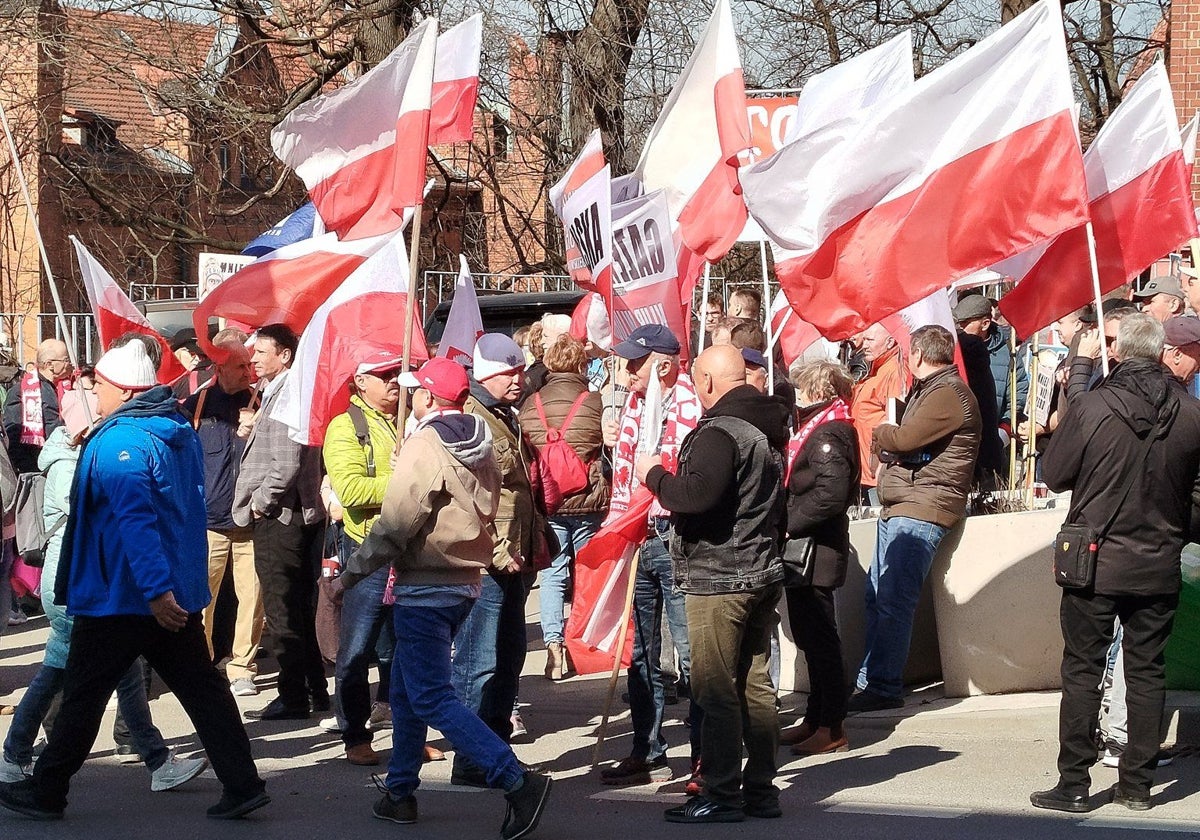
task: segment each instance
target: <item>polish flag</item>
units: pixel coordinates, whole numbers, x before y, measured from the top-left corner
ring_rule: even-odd
[[[446,31],[437,38],[437,47],[431,99],[431,111],[428,142],[430,146],[472,141],[474,131],[474,114],[479,91],[480,58],[482,43],[482,14],[477,14]]]
[[[1181,130],[1181,134],[1182,150],[1185,163],[1189,168],[1189,172],[1194,169],[1197,141],[1198,126],[1200,126],[1200,112],[1197,112]]]
[[[612,346],[612,328],[606,302],[600,294],[592,292],[582,297],[573,311],[569,333],[575,338],[584,343],[591,342],[607,352]]]
[[[881,323],[897,342],[902,356],[907,359],[910,354],[912,333],[921,327],[934,325],[942,327],[948,331],[954,342],[954,354],[955,364],[963,380],[967,381],[967,373],[957,335],[957,326],[953,319],[950,297],[952,293],[947,289],[940,289],[927,297],[910,305],[899,312],[884,319]],[[906,376],[911,385],[911,373],[906,370]]]
[[[389,233],[400,228],[403,209],[421,203],[430,126],[431,91],[433,82],[437,37],[437,19],[427,18],[384,61],[352,83],[297,107],[274,128],[271,138],[276,157],[295,170],[304,183],[327,229],[337,233],[340,239],[361,239]]]
[[[572,195],[589,184],[606,169],[600,130],[595,130],[589,137],[580,153],[561,179],[550,188],[549,197],[556,214],[564,225],[564,239],[565,259],[572,281],[582,289],[597,290],[596,282],[579,246],[572,233],[567,215],[567,204]],[[613,200],[610,195],[610,207]]]
[[[1060,8],[1056,0],[1043,0],[969,50],[911,85],[905,93],[880,104],[845,140],[828,147],[816,142],[792,143],[742,175],[751,211],[775,244],[776,272],[791,304],[831,340],[847,337],[966,275],[1019,253],[1087,221],[1087,202],[1082,162],[1074,125],[1073,98]]]
[[[483,324],[474,282],[465,257],[460,254],[460,269],[445,327],[438,345],[437,356],[451,359],[467,368],[473,364],[473,352],[477,341],[484,333]]]
[[[341,241],[332,232],[274,250],[237,272],[214,289],[193,311],[193,322],[202,347],[211,354],[213,350],[207,342],[207,327],[210,317],[220,317],[252,329],[274,323],[284,323],[298,334],[304,330],[318,308],[360,266],[370,257],[381,250],[395,235],[390,234],[364,239]]]
[[[772,341],[780,348],[785,364],[789,367],[811,346],[822,338],[816,328],[798,316],[787,301],[781,290],[776,295],[772,303],[770,311]]]
[[[305,445],[322,445],[329,420],[348,409],[350,396],[349,385],[361,359],[378,351],[392,352],[399,358],[403,351],[403,320],[409,287],[408,260],[402,233],[397,232],[357,268],[317,310],[301,336],[294,364],[271,416],[289,426],[291,439]],[[418,317],[413,330],[412,359],[419,363],[429,358]]]
[[[751,146],[742,69],[728,0],[718,0],[707,25],[649,135],[634,173],[647,191],[664,190],[671,217],[679,226],[683,244],[712,263],[725,256],[744,228],[748,216],[738,179],[738,155]]]
[[[1140,77],[1100,131],[1084,157],[1101,295],[1112,291],[1197,234],[1190,175],[1166,70],[1158,63]],[[1085,227],[1076,227],[1034,252],[995,266],[996,270],[1017,280],[1016,288],[1000,300],[1000,309],[1022,338],[1094,300],[1095,293]]]
[[[157,372],[158,381],[162,384],[170,384],[187,372],[176,358],[167,341],[150,323],[111,276],[79,240],[74,236],[69,236],[74,246],[83,282],[96,322],[100,346],[106,350],[114,339],[128,332],[133,332],[153,337],[162,348],[162,361]],[[207,324],[203,333],[207,337]]]

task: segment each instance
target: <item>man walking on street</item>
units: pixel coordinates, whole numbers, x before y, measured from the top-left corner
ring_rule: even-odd
[[[1111,792],[1112,801],[1133,810],[1148,810],[1165,700],[1164,650],[1171,631],[1181,585],[1180,556],[1185,543],[1196,538],[1195,528],[1200,521],[1200,406],[1160,364],[1165,339],[1163,325],[1149,314],[1139,313],[1123,318],[1116,337],[1117,366],[1097,388],[1073,398],[1041,461],[1045,481],[1054,492],[1073,492],[1068,521],[1085,525],[1093,537],[1094,572],[1090,586],[1063,588],[1060,615],[1064,643],[1057,785],[1030,795],[1035,807],[1074,812],[1089,811],[1090,769],[1098,757],[1094,738],[1101,698],[1100,680],[1117,621],[1121,624],[1129,739],[1119,759],[1118,782]]]
[[[778,620],[776,609],[783,590],[782,543],[786,522],[783,492],[783,450],[787,447],[789,406],[782,399],[763,395],[745,383],[746,369],[740,350],[719,345],[703,352],[694,365],[693,380],[705,414],[698,427],[685,439],[675,475],[664,469],[659,456],[643,456],[637,463],[637,475],[672,515],[671,557],[677,587],[686,594],[693,696],[704,712],[701,730],[702,791],[683,805],[666,810],[666,821],[685,823],[735,822],[749,817],[780,818],[779,792],[774,783],[779,734],[775,692],[768,669],[771,633]],[[743,743],[749,758],[742,773]]]
[[[470,389],[465,370],[449,359],[435,357],[414,374],[420,387],[414,392],[413,407],[418,426],[400,449],[380,514],[360,551],[350,558],[343,577],[351,595],[359,582],[390,566],[395,575],[393,617],[397,642],[392,669],[393,748],[383,796],[373,808],[376,818],[404,824],[417,822],[417,790],[428,726],[436,727],[483,775],[486,787],[504,789],[508,807],[500,835],[506,840],[524,837],[533,832],[549,799],[551,776],[522,769],[508,743],[456,697],[451,678],[451,645],[481,593],[481,583],[494,563],[495,521],[501,498],[501,476],[494,453],[490,426],[483,418],[462,411]]]
[[[62,818],[71,778],[83,764],[97,736],[108,698],[138,656],[144,656],[175,694],[193,723],[225,793],[207,813],[212,818],[237,818],[270,802],[253,761],[249,742],[228,687],[211,662],[200,616],[209,599],[205,553],[202,455],[198,438],[182,417],[170,388],[156,385],[156,368],[138,340],[106,352],[96,365],[98,413],[103,420],[81,451],[56,584],[56,598],[75,618],[60,711],[46,747],[28,781],[0,784],[0,805],[39,820]]]

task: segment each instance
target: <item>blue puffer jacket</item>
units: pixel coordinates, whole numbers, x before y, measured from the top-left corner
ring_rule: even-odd
[[[196,434],[180,413],[170,389],[162,385],[140,394],[109,416],[90,437],[81,451],[76,480],[71,492],[71,509],[54,596],[73,616],[150,615],[149,601],[171,590],[181,608],[192,614],[203,609],[209,601],[202,451]]]

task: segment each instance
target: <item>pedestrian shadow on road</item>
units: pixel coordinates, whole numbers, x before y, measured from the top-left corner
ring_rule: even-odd
[[[1153,804],[1157,806],[1186,799],[1200,791],[1200,767],[1195,757],[1191,756],[1178,757],[1168,766],[1155,771],[1155,787],[1165,783],[1165,787],[1161,792],[1153,794]]]
[[[895,748],[883,754],[864,755],[853,752],[841,754],[842,758],[811,763],[809,759],[799,760],[779,768],[779,780],[790,782],[790,789],[798,792],[801,802],[816,803],[832,795],[854,788],[870,787],[959,757],[962,753],[931,745],[907,745]]]

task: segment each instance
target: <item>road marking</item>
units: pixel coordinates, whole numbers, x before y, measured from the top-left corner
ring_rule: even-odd
[[[938,819],[956,819],[971,815],[973,810],[934,806],[911,805],[856,803],[845,803],[828,806],[826,812],[906,817],[912,817]]]
[[[1078,822],[1081,826],[1089,828],[1158,831],[1169,832],[1192,833],[1200,832],[1200,823],[1193,821],[1150,819],[1131,817],[1122,818],[1118,817],[1085,817]]]

